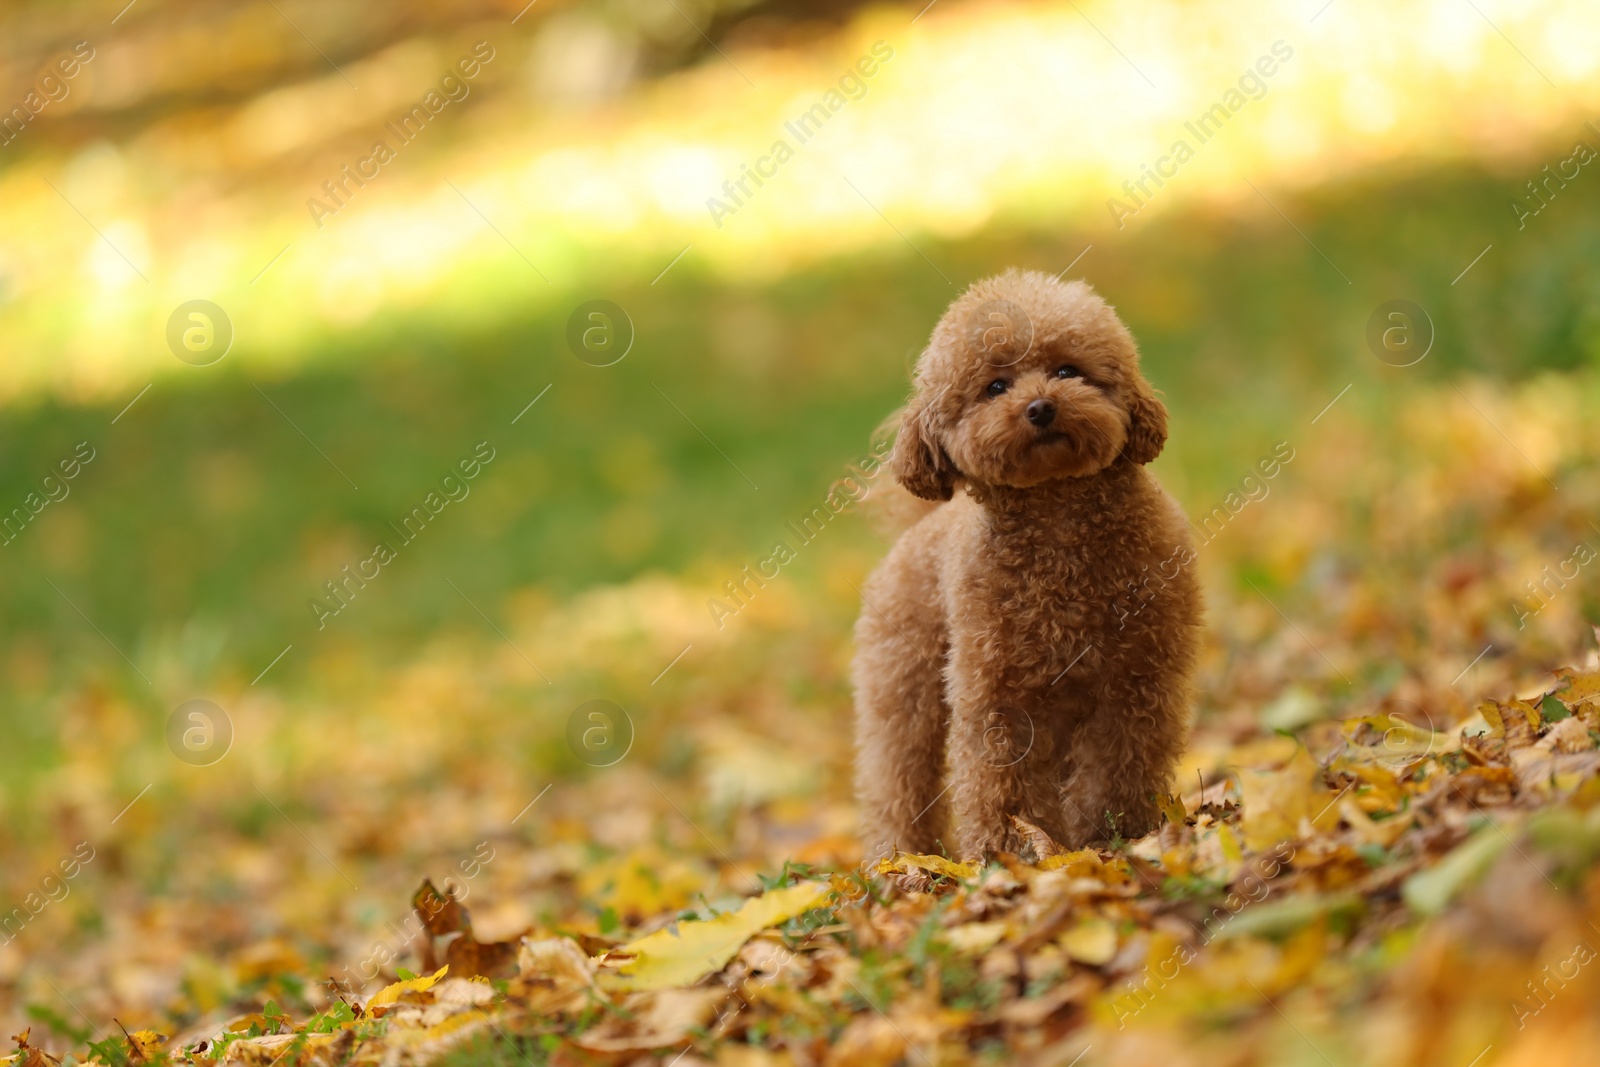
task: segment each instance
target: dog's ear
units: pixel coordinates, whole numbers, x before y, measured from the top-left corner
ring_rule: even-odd
[[[924,499],[943,501],[952,499],[957,470],[929,425],[931,416],[927,402],[919,399],[914,401],[902,416],[900,428],[890,460],[890,467],[896,478],[909,492]]]
[[[1163,403],[1155,396],[1148,383],[1141,378],[1135,383],[1127,405],[1129,424],[1124,454],[1135,463],[1148,464],[1160,455],[1167,437],[1167,412]]]

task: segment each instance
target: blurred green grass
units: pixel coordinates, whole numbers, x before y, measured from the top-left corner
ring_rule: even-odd
[[[13,668],[0,720],[26,747],[45,679],[114,672],[139,681],[107,643],[143,664],[157,648],[177,645],[199,675],[226,669],[250,679],[286,645],[318,633],[308,602],[388,531],[482,440],[497,450],[494,462],[328,626],[338,637],[396,651],[445,624],[488,629],[451,583],[494,619],[508,592],[533,585],[556,597],[653,570],[704,577],[708,588],[771,544],[785,523],[816,504],[906,392],[909,365],[954,289],[911,248],[896,254],[846,257],[775,282],[736,289],[696,273],[691,257],[655,285],[575,294],[518,318],[444,336],[392,318],[327,342],[295,377],[268,379],[240,351],[201,375],[163,378],[125,414],[47,400],[10,412],[0,431],[0,504],[16,506],[78,441],[89,440],[98,457],[12,544],[0,580],[0,632]],[[918,247],[958,284],[1012,264],[1057,271],[1094,242],[1075,270],[1120,306],[1173,413],[1173,439],[1158,469],[1187,507],[1206,505],[1275,441],[1309,422],[1308,396],[1331,398],[1351,380],[1374,380],[1390,391],[1469,370],[1507,379],[1594,363],[1600,343],[1600,204],[1568,196],[1519,233],[1508,205],[1522,178],[1513,161],[1503,173],[1469,170],[1395,172],[1274,201],[1305,237],[1265,205],[1247,220],[1201,209],[1112,235],[993,227],[977,240],[941,244],[917,235]],[[1397,296],[1423,304],[1439,330],[1430,358],[1404,372],[1378,363],[1362,341],[1368,314]],[[638,330],[631,354],[611,368],[588,367],[564,347],[567,311],[596,296],[624,306]],[[1456,284],[1451,281],[1490,241],[1496,247]],[[511,419],[548,384],[552,389],[513,426]],[[294,678],[293,660],[278,669],[274,684]],[[869,539],[865,523],[837,536]]]

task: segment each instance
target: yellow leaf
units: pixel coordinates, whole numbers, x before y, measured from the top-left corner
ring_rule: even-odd
[[[1195,848],[1186,845],[1182,847],[1166,849],[1161,853],[1160,862],[1161,868],[1167,872],[1169,877],[1180,878],[1189,877],[1193,872],[1193,861],[1195,857]]]
[[[682,921],[674,929],[659,930],[618,950],[636,957],[622,967],[620,974],[607,976],[606,986],[636,990],[657,990],[688,986],[726,965],[743,944],[757,932],[823,905],[831,892],[825,883],[807,882],[772,891],[746,901],[738,910],[704,921]]]
[[[600,907],[611,907],[626,919],[642,920],[651,916],[680,909],[689,903],[703,887],[703,871],[683,855],[675,854],[654,845],[648,845],[609,860],[587,866],[578,875],[579,892]]]
[[[1378,844],[1384,847],[1392,845],[1404,831],[1414,823],[1414,814],[1408,813],[1378,822],[1371,819],[1354,797],[1347,795],[1339,802],[1339,812],[1364,844]]]
[[[373,1007],[395,1003],[405,992],[424,991],[430,988],[446,974],[449,969],[447,964],[430,976],[419,977],[394,983],[375,993],[367,1002],[366,1006],[369,1011]]]
[[[1327,955],[1327,924],[1325,919],[1320,919],[1298,930],[1286,938],[1273,981],[1281,987],[1301,984],[1321,966],[1325,963]]]
[[[1542,725],[1542,719],[1538,709],[1528,702],[1521,699],[1514,699],[1508,703],[1508,707],[1513,709],[1519,713],[1525,725],[1536,732]]]
[[[1164,793],[1159,796],[1159,805],[1162,812],[1170,823],[1175,826],[1182,826],[1186,823],[1188,814],[1182,801],[1176,794]]]
[[[1460,747],[1459,736],[1448,732],[1437,732],[1430,728],[1414,724],[1391,712],[1386,715],[1373,715],[1344,720],[1341,725],[1344,738],[1351,743],[1350,755],[1343,762],[1356,765],[1356,757],[1399,765],[1431,755],[1437,755]]]
[[[1104,864],[1097,853],[1091,849],[1081,849],[1044,858],[1038,865],[1042,870],[1065,870],[1070,877],[1100,877],[1104,872]]]
[[[1245,843],[1251,850],[1262,851],[1284,840],[1298,839],[1301,820],[1309,820],[1319,829],[1329,829],[1337,823],[1338,813],[1331,810],[1331,797],[1321,782],[1321,768],[1304,748],[1298,748],[1287,764],[1278,771],[1241,770],[1239,774],[1243,806],[1242,821]]]
[[[1490,728],[1489,736],[1496,738],[1504,738],[1506,733],[1505,723],[1497,704],[1492,701],[1487,701],[1480,704],[1476,709],[1488,724]]]
[[[1090,919],[1070,929],[1061,935],[1058,941],[1065,953],[1073,960],[1093,966],[1100,966],[1110,961],[1116,953],[1118,945],[1117,935],[1112,924],[1103,919]]]
[[[1491,701],[1480,704],[1477,710],[1491,727],[1490,736],[1505,741],[1509,748],[1524,747],[1535,742],[1542,721],[1539,711],[1523,700],[1512,700],[1502,705]]]
[[[998,943],[1005,933],[1006,926],[1004,922],[991,921],[968,923],[949,928],[942,932],[943,938],[955,949],[963,954],[976,956],[984,954]]]
[[[958,880],[974,878],[980,869],[976,862],[958,863],[941,856],[906,853],[897,853],[893,858],[880,861],[877,870],[881,874],[902,872],[909,868],[915,868]]]
[[[1359,797],[1364,811],[1395,810],[1403,804],[1407,793],[1393,772],[1384,766],[1341,758],[1332,765],[1333,770],[1349,774],[1359,779],[1368,789],[1358,791],[1355,795]],[[1460,742],[1456,737],[1449,747],[1460,748]],[[1444,751],[1436,748],[1435,752]]]
[[[1230,864],[1238,864],[1243,862],[1243,852],[1237,836],[1228,824],[1224,823],[1218,825],[1218,839],[1224,859]]]
[[[1568,668],[1562,668],[1554,673],[1567,684],[1558,693],[1559,698],[1569,705],[1587,700],[1600,694],[1600,672],[1581,672]]]
[[[130,1047],[130,1058],[136,1063],[146,1062],[156,1055],[167,1040],[166,1036],[144,1028],[130,1033],[126,1032]]]

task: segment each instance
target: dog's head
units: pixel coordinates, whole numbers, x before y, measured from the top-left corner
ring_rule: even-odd
[[[949,500],[958,481],[1025,488],[1052,480],[1096,474],[1123,458],[1142,465],[1157,457],[1166,439],[1166,411],[1141,373],[1134,339],[1110,306],[1082,281],[1062,283],[1043,273],[1010,271],[972,285],[941,318],[917,364],[913,395],[903,417],[892,460],[894,475],[911,492],[926,499]]]

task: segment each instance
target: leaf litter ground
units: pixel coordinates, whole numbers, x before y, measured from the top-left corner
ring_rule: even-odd
[[[703,581],[650,578],[557,605],[532,594],[511,605],[510,649],[447,636],[398,669],[330,643],[306,693],[252,695],[237,702],[238,751],[218,768],[170,769],[136,742],[139,700],[103,682],[61,694],[76,741],[60,775],[41,782],[35,852],[7,881],[19,901],[77,840],[93,846],[62,898],[49,897],[0,950],[17,1067],[178,1062],[266,1067],[333,1064],[1388,1064],[1592,1063],[1600,1052],[1600,747],[1600,665],[1589,628],[1597,475],[1591,381],[1551,379],[1508,392],[1439,390],[1376,426],[1352,413],[1327,419],[1266,496],[1233,510],[1202,551],[1210,624],[1194,739],[1158,830],[1071,851],[1025,823],[1026,851],[983,866],[908,854],[863,870],[849,803],[848,627],[852,588],[879,550],[865,537],[821,548],[812,570],[761,591],[729,637],[704,632]],[[598,689],[637,709],[626,759],[587,767],[530,707],[575,707]],[[548,688],[519,650],[537,650]],[[929,892],[896,889],[914,871]],[[660,672],[686,644],[699,652]]]

